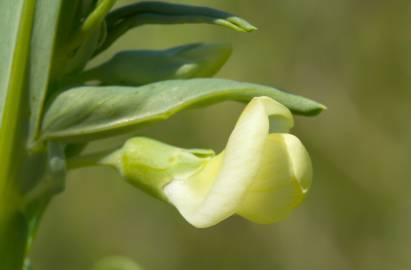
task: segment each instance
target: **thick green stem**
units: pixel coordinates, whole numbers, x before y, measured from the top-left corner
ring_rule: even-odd
[[[24,162],[28,154],[25,148],[28,123],[27,118],[27,110],[25,104],[27,100],[27,94],[24,90],[26,86],[26,75],[33,18],[36,0],[27,0],[19,2],[20,20],[15,32],[16,42],[10,52],[12,54],[8,82],[5,86],[4,105],[1,116],[0,141],[0,152],[1,156],[0,169],[0,270],[22,270],[28,240],[29,228],[26,218],[23,213],[22,191],[20,185],[24,179],[20,179]]]
[[[5,270],[20,270],[22,269],[26,251],[26,247],[28,239],[28,225],[25,218],[22,214],[17,211],[2,211],[0,221],[0,252],[1,256],[0,263],[0,269]]]

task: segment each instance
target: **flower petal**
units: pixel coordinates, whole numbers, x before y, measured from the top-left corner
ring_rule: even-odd
[[[302,202],[305,194],[310,186],[312,177],[312,170],[311,161],[307,152],[298,138],[290,134],[270,134],[266,141],[262,161],[258,173],[248,191],[237,211],[239,215],[258,223],[270,223],[278,221],[284,218],[296,207]]]
[[[293,126],[292,116],[287,108],[274,100],[267,97],[259,97],[253,99],[246,107],[236,125],[229,139],[224,153],[214,158],[201,172],[187,179],[176,179],[165,186],[164,191],[170,202],[174,204],[187,221],[197,227],[206,227],[211,226],[234,214],[257,173],[261,165],[265,144],[269,129],[269,119],[271,115],[276,130],[287,131]],[[197,182],[202,182],[202,189],[195,188]]]

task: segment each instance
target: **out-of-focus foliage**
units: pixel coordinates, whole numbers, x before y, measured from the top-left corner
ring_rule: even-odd
[[[131,260],[125,257],[118,256],[114,256],[112,257],[108,257],[103,259],[98,262],[93,266],[92,270],[143,270]]]
[[[256,225],[238,218],[232,218],[213,228],[202,230],[193,228],[171,207],[146,195],[123,183],[113,171],[101,169],[89,169],[70,173],[66,192],[55,199],[45,217],[34,248],[33,263],[35,269],[54,270],[89,269],[94,261],[107,255],[120,254],[133,258],[147,270],[173,269],[276,269],[280,270],[411,269],[411,233],[410,196],[411,127],[408,123],[411,112],[411,37],[409,33],[411,8],[408,0],[388,1],[321,0],[307,1],[260,0],[252,1],[243,0],[233,1],[202,0],[184,2],[217,7],[241,15],[255,24],[260,30],[245,36],[204,25],[182,26],[148,26],[132,31],[97,60],[96,64],[103,62],[120,49],[164,48],[195,41],[231,42],[235,45],[232,58],[218,76],[279,86],[320,101],[330,109],[319,117],[297,121],[295,132],[307,148],[313,160],[315,177],[311,191],[304,205],[285,221],[271,225]],[[165,122],[142,130],[138,133],[184,147],[200,147],[221,150],[242,108],[240,104],[226,103],[203,109],[187,111]],[[121,139],[101,142],[105,145],[121,143]],[[90,147],[99,148],[98,143]]]

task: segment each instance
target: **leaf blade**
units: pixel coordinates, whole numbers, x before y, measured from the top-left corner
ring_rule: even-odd
[[[229,58],[232,50],[230,45],[224,44],[212,44],[194,43],[161,50],[143,50],[123,51],[116,54],[108,61],[98,66],[73,77],[73,80],[92,81],[98,81],[103,85],[118,85],[137,86],[165,80],[178,79],[186,79],[200,77],[210,77],[217,73]]]
[[[0,115],[0,130],[2,127],[3,117],[3,113],[9,88],[12,83],[13,69],[13,58],[16,53],[17,48],[16,44],[19,33],[19,24],[23,7],[24,7],[24,1],[0,1],[0,8],[1,13],[0,20],[0,31],[1,35],[0,44]]]
[[[103,43],[96,51],[94,55],[97,55],[110,46],[121,36],[129,30],[135,27],[147,24],[177,24],[200,23],[213,24],[227,27],[233,30],[241,32],[250,32],[258,29],[247,21],[230,13],[207,7],[171,3],[152,1],[144,1],[133,4],[115,10],[108,15],[106,20],[107,24],[107,35],[106,39]]]
[[[41,120],[48,89],[51,73],[52,59],[57,36],[58,22],[62,4],[62,0],[49,1],[38,1],[36,4],[36,13],[34,18],[33,35],[30,48],[30,60],[31,67],[29,71],[29,80],[28,89],[30,97],[30,111],[29,146],[33,146],[39,134],[41,126]]]
[[[43,125],[43,139],[70,141],[85,141],[123,132],[131,128],[135,128],[141,125],[167,119],[176,113],[185,109],[231,100],[246,102],[256,96],[268,96],[282,103],[295,113],[305,115],[315,115],[322,111],[325,107],[317,102],[281,91],[271,87],[220,79],[193,79],[189,80],[170,80],[137,87],[121,87],[117,86],[107,87],[84,87],[74,88],[61,93],[51,104],[46,114]]]

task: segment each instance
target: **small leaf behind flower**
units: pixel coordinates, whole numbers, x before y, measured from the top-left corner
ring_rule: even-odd
[[[107,36],[105,42],[96,50],[95,56],[107,48],[121,36],[129,30],[135,27],[147,24],[176,24],[199,23],[213,24],[223,26],[239,32],[249,32],[258,29],[247,21],[230,13],[207,7],[187,5],[153,1],[145,1],[125,6],[111,12],[106,18],[107,26]]]
[[[288,107],[294,113],[304,115],[316,115],[326,108],[315,101],[266,86],[220,79],[191,79],[189,80],[176,80],[164,81],[138,87],[124,87],[120,86],[102,87],[80,87],[67,90],[59,94],[50,105],[46,113],[43,124],[43,139],[67,141],[87,141],[127,131],[131,128],[136,128],[144,124],[168,119],[174,114],[182,110],[198,106],[203,106],[224,101],[231,100],[246,102],[257,96],[268,96]]]
[[[164,80],[177,79],[185,79],[199,77],[211,77],[222,67],[229,57],[231,53],[231,46],[226,44],[208,44],[196,43],[184,45],[163,50],[139,50],[119,52],[112,58],[108,61],[77,76],[84,81],[96,80],[105,85],[120,85],[137,86]]]

